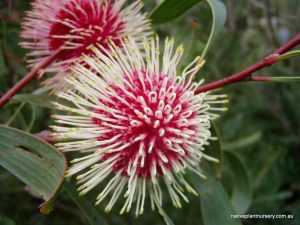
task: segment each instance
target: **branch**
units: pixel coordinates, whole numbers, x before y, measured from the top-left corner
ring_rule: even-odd
[[[4,57],[8,60],[11,60],[15,62],[21,66],[26,70],[27,70],[25,63],[24,64],[23,60],[20,59],[15,56],[4,50],[3,49],[3,53]]]
[[[20,20],[19,18],[15,18],[11,16],[3,15],[5,14],[0,13],[0,19],[3,20],[4,20],[11,23],[19,25],[21,21]]]
[[[243,80],[244,81],[248,81],[263,82],[268,82],[273,81],[273,78],[271,77],[258,77],[250,75],[250,76]]]
[[[300,43],[300,33],[298,33],[294,38],[290,40],[290,41],[279,48],[272,54],[268,56],[256,63],[239,72],[232,75],[224,78],[220,80],[214,81],[212,82],[199,87],[195,92],[197,94],[202,92],[206,92],[212,90],[231,84],[242,81],[247,81],[247,77],[250,77],[252,73],[253,73],[261,69],[272,65],[273,64],[278,62],[279,60],[278,61],[279,56],[285,53]],[[256,79],[258,79],[257,76]]]
[[[63,51],[62,49],[58,49],[58,50],[54,52],[54,53],[39,64],[32,68],[31,72],[30,72],[21,80],[12,88],[4,95],[1,97],[0,102],[0,108],[1,108],[17,93],[28,83],[36,77],[38,76],[38,74],[40,71],[48,66],[57,59],[59,55],[61,55]]]

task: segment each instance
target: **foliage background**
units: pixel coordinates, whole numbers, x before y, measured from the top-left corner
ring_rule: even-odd
[[[268,83],[262,84],[242,83],[227,87],[221,90],[229,95],[230,102],[228,106],[229,110],[217,122],[222,141],[223,148],[237,153],[244,162],[251,180],[252,192],[252,203],[247,212],[253,214],[293,214],[295,218],[291,220],[263,220],[255,219],[242,220],[243,224],[300,224],[300,108],[299,104],[300,94],[298,83]],[[259,60],[300,31],[300,23],[296,23],[300,15],[300,0],[253,0],[249,1],[227,0],[225,2],[228,12],[228,17],[224,28],[213,44],[206,58],[206,64],[198,75],[208,81],[218,79],[234,73]],[[36,208],[40,204],[40,200],[34,197],[28,188],[0,167],[0,224],[44,225],[51,224],[61,225],[70,224],[87,224],[79,210],[65,193],[61,194],[55,210],[52,214],[46,216],[37,213]],[[0,94],[4,93],[28,71],[24,62],[26,52],[18,46],[21,19],[30,7],[28,0],[0,0]],[[211,23],[211,15],[208,5],[203,1],[198,4],[181,17],[168,23],[154,27],[161,36],[172,35],[185,44],[187,53],[182,65],[187,65],[190,60],[201,52],[208,37]],[[0,111],[0,124],[6,124],[33,133],[47,129],[52,122],[50,116],[53,110],[40,106],[42,101],[32,104],[15,101]],[[165,208],[175,224],[199,224],[200,210],[198,198],[190,196],[191,204],[185,204],[183,209],[174,209],[170,202],[165,201]],[[119,216],[118,211],[114,210],[109,214],[104,216],[110,224],[163,224],[161,217],[155,212],[146,213],[137,219],[132,215]],[[299,59],[295,58],[277,64],[258,73],[258,75],[283,76],[299,76],[300,67]],[[29,93],[38,88],[38,81],[34,81],[24,89],[22,93]],[[157,2],[147,0],[145,10],[152,10]],[[224,174],[223,179],[225,183],[234,182]],[[95,192],[87,195],[92,203],[94,200]],[[98,211],[103,214],[103,207],[99,206]]]

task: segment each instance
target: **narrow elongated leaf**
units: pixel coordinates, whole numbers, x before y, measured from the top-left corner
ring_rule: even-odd
[[[294,76],[292,77],[270,77],[270,80],[273,82],[285,82],[283,83],[288,82],[300,82],[300,76],[296,77],[298,76]]]
[[[189,55],[195,41],[195,37],[197,26],[197,24],[194,20],[191,24],[191,26],[187,28],[184,32],[182,32],[182,28],[179,28],[177,34],[178,34],[176,40],[175,45],[178,46],[181,44],[183,45],[184,49],[183,55],[179,63],[178,62],[178,67],[182,66],[185,62],[185,60]]]
[[[286,53],[279,56],[278,59],[280,61],[290,58],[300,56],[300,50],[293,50],[295,51],[290,51]]]
[[[211,8],[213,20],[210,35],[203,52],[201,56],[200,60],[203,60],[212,42],[216,36],[220,31],[223,27],[225,23],[227,15],[227,11],[226,8],[223,3],[219,0],[206,0]]]
[[[212,176],[208,176],[207,180],[200,179],[195,174],[194,179],[198,193],[200,194],[200,198],[202,217],[203,221],[205,225],[242,225],[240,219],[232,218],[236,213],[224,188],[221,182]]]
[[[3,55],[1,51],[0,52],[0,79],[1,77],[1,76],[7,73],[7,70],[5,64]]]
[[[153,24],[162,23],[168,22],[178,17],[184,13],[189,9],[202,0],[165,0],[151,13],[150,17]],[[206,0],[210,7],[212,12],[212,26],[209,38],[201,55],[200,60],[203,60],[213,40],[223,27],[225,23],[227,15],[227,10],[223,3],[219,0]]]
[[[253,200],[253,204],[264,204],[268,202],[282,201],[292,197],[293,196],[293,192],[289,190],[285,190],[287,191],[281,191],[277,193],[268,195],[265,195],[261,197],[259,197]]]
[[[204,153],[209,156],[214,158],[220,162],[209,162],[209,167],[214,171],[211,171],[207,170],[212,173],[212,175],[217,177],[220,178],[221,176],[223,164],[224,159],[223,150],[221,143],[220,136],[216,125],[212,120],[211,124],[212,124],[210,131],[211,131],[211,135],[214,140],[210,140],[209,145],[210,146],[207,146]],[[206,163],[202,166],[206,167]],[[204,167],[204,172],[206,172],[206,170]]]
[[[233,190],[231,198],[232,205],[234,206],[236,212],[240,214],[242,214],[246,212],[249,207],[251,203],[252,197],[250,178],[248,173],[244,164],[238,156],[232,152],[228,151],[224,151],[225,161],[229,168],[232,175],[232,180]]]
[[[69,182],[65,182],[63,188],[64,190],[75,203],[79,208],[89,223],[91,225],[108,225],[108,224],[105,219],[101,216],[101,211],[96,209],[84,196],[79,196],[79,194],[75,187],[70,183]]]
[[[159,5],[155,9],[152,13],[151,12],[150,19],[151,19],[153,24],[165,23],[170,21],[180,16],[184,13],[202,0],[165,0]]]
[[[44,91],[46,92],[35,92],[31,94],[19,94],[14,96],[11,101],[12,103],[15,102],[23,102],[32,104],[37,106],[49,108],[53,108],[52,101],[56,101],[56,97],[52,95],[52,97],[48,92]]]
[[[283,156],[285,152],[283,148],[279,147],[277,148],[267,147],[264,151],[260,152],[257,158],[256,162],[253,162],[254,165],[251,172],[250,173],[253,187],[256,188],[259,186],[272,167],[275,162]]]
[[[47,87],[42,87],[44,88],[40,88],[29,94],[18,94],[13,97],[10,102],[10,103],[14,103],[19,102],[28,103],[34,106],[38,106],[48,108],[54,108],[54,105],[51,103],[54,102],[60,102],[60,103],[65,105],[69,105],[69,103],[68,102],[58,98],[58,97],[53,94],[55,93],[51,93],[51,88]]]
[[[262,135],[261,131],[255,131],[255,132],[248,135],[247,136],[240,139],[236,140],[232,142],[224,143],[223,145],[224,149],[229,150],[236,150],[241,149],[241,150],[248,146],[253,144],[257,142],[261,139]]]
[[[63,182],[66,169],[66,162],[64,156],[53,147],[47,143],[42,141],[31,135],[22,131],[16,129],[3,126],[0,126],[0,165],[6,169],[26,184],[46,202],[40,206],[40,212],[46,214],[50,212],[54,207],[55,200]]]
[[[0,216],[0,225],[16,225],[14,221],[7,217]]]
[[[213,137],[219,138],[215,141],[210,141],[210,144],[206,150],[206,154],[215,158],[219,159],[220,163],[216,164],[212,162],[206,161],[201,161],[201,167],[203,168],[203,172],[207,177],[207,179],[201,179],[196,175],[193,176],[196,189],[200,195],[200,200],[202,216],[203,223],[206,225],[241,225],[241,220],[233,217],[237,214],[230,200],[230,198],[223,185],[219,179],[222,175],[224,158],[224,154],[216,125],[213,122],[212,125],[211,132]]]
[[[165,211],[161,208],[157,209],[159,210],[159,213],[163,218],[166,224],[167,225],[174,225],[173,221],[172,221]]]

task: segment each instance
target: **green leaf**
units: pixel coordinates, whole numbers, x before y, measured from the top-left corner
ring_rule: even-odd
[[[265,195],[261,197],[259,197],[253,200],[253,204],[266,204],[268,202],[280,201],[287,200],[287,199],[292,197],[293,196],[293,192],[289,190],[285,191],[281,191],[277,193],[268,195]]]
[[[296,77],[268,77],[270,78],[272,82],[300,82],[300,76]]]
[[[212,26],[209,38],[204,49],[200,58],[200,61],[204,59],[207,52],[212,42],[216,36],[220,31],[223,27],[225,23],[227,15],[227,11],[226,8],[222,2],[218,0],[206,0],[211,8],[212,14],[213,19]]]
[[[13,97],[11,101],[11,103],[18,102],[22,102],[29,103],[34,105],[48,108],[52,108],[54,107],[52,103],[54,100],[55,102],[57,98],[55,96],[51,95],[50,94],[48,89],[42,88],[43,89],[39,89],[34,92],[30,94],[18,94]]]
[[[170,21],[180,16],[186,12],[188,10],[201,1],[202,0],[165,0],[159,5],[154,9],[150,16],[150,20],[151,19],[153,24],[165,23]]]
[[[22,109],[25,105],[25,104],[23,101],[15,111],[14,113],[9,119],[6,123],[5,125],[9,126],[15,119],[19,113],[20,113]]]
[[[162,216],[166,224],[167,225],[174,225],[174,223],[167,214],[162,208],[159,208],[158,210],[160,215]]]
[[[89,223],[89,224],[94,225],[108,225],[107,221],[101,215],[101,211],[96,209],[84,196],[79,196],[79,194],[75,187],[70,183],[69,182],[65,182],[63,188],[64,190],[75,203],[81,211]]]
[[[0,225],[16,225],[16,223],[12,220],[10,218],[3,216],[5,217],[1,216],[0,217]]]
[[[203,221],[205,225],[242,225],[240,219],[235,219],[230,216],[232,215],[236,215],[236,213],[224,188],[221,182],[216,178],[212,176],[208,176],[206,180],[201,179],[196,175],[194,175],[194,183],[197,185],[195,186],[200,196],[200,200],[202,216]]]
[[[26,129],[27,132],[30,132],[33,127],[36,120],[36,106],[35,106],[32,104],[30,104],[31,108],[31,117],[28,127]]]
[[[66,169],[66,161],[63,155],[52,146],[47,143],[42,141],[31,135],[22,131],[16,129],[3,126],[0,126],[0,165],[6,169],[26,184],[45,201],[40,207],[40,212],[45,214],[49,213],[53,210],[55,201],[61,186],[63,182]]]
[[[0,53],[0,77],[7,73],[7,70],[5,64],[3,54],[1,50]]]
[[[233,190],[231,198],[232,205],[234,206],[236,212],[240,214],[241,214],[245,213],[248,209],[251,203],[252,197],[250,178],[245,165],[238,156],[234,153],[230,151],[224,151],[225,161],[224,159],[225,163],[229,166],[229,171],[231,172],[232,176],[232,188]]]
[[[152,19],[152,23],[155,24],[168,22],[178,17],[196,4],[202,0],[165,0],[151,13],[150,18]],[[208,40],[199,61],[201,61],[204,59],[207,52],[213,40],[223,27],[225,23],[227,15],[227,10],[223,3],[219,0],[206,0],[209,5],[211,9],[213,18],[211,31]]]
[[[285,149],[281,148],[280,146],[278,147],[266,146],[264,150],[264,151],[259,152],[256,159],[253,163],[253,167],[251,173],[250,172],[253,188],[258,188],[262,182],[263,181],[275,162],[281,158],[282,158],[285,152]]]
[[[13,97],[10,102],[11,104],[16,103],[23,102],[28,103],[32,105],[37,106],[48,108],[54,108],[53,102],[60,102],[61,104],[69,106],[70,104],[68,101],[61,99],[56,96],[52,93],[51,92],[51,88],[47,87],[42,87],[44,88],[40,88],[29,94],[18,94]]]
[[[300,50],[293,50],[295,51],[290,51],[284,54],[280,55],[277,59],[279,61],[280,61],[290,58],[300,56]]]
[[[180,67],[184,63],[186,58],[190,55],[191,50],[195,41],[196,32],[197,28],[197,24],[194,20],[189,27],[183,32],[181,26],[179,29],[178,27],[177,36],[175,33],[176,39],[175,46],[179,46],[181,44],[183,45],[184,49],[183,55],[178,65]]]
[[[262,135],[262,133],[261,131],[257,131],[255,132],[250,134],[245,137],[239,139],[235,141],[226,143],[223,144],[224,149],[228,150],[232,151],[230,150],[242,149],[257,142],[261,139]]]
[[[220,225],[218,224],[227,225],[241,225],[240,219],[232,218],[231,215],[236,215],[236,212],[233,206],[229,196],[225,190],[223,185],[219,179],[223,173],[224,153],[220,139],[219,133],[215,124],[213,122],[212,125],[211,132],[213,137],[219,138],[215,141],[210,141],[210,144],[206,150],[206,154],[220,160],[219,164],[211,163],[213,162],[204,161],[200,164],[203,169],[203,173],[207,176],[207,179],[201,179],[196,175],[193,176],[196,189],[200,195],[201,212],[202,212],[203,221],[205,225]]]
[[[207,155],[216,159],[219,161],[218,163],[214,162],[209,162],[209,165],[210,167],[213,171],[213,175],[219,178],[221,177],[224,158],[222,145],[221,142],[219,132],[215,123],[212,120],[211,125],[212,125],[210,130],[211,132],[211,136],[216,140],[211,140],[204,153]]]

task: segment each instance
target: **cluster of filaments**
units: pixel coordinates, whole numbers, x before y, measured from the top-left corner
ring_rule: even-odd
[[[61,72],[53,79],[47,81],[46,84],[54,84],[57,82],[62,83],[68,66],[71,64],[83,54],[92,54],[90,47],[96,44],[102,45],[107,50],[109,40],[120,46],[120,40],[129,35],[133,36],[137,42],[142,42],[142,38],[150,34],[150,23],[146,16],[141,14],[140,11],[143,5],[140,0],[136,1],[127,7],[123,7],[126,1],[122,0],[113,1],[107,0],[55,0],[51,1],[37,0],[33,3],[33,10],[28,12],[22,25],[23,29],[20,36],[26,40],[20,43],[21,46],[33,50],[27,55],[35,57],[29,60],[30,66],[34,66],[59,49],[64,49],[63,54],[60,54],[58,60],[47,69],[48,72]]]
[[[58,96],[71,101],[75,107],[69,107],[55,102],[58,109],[72,112],[78,115],[55,115],[56,122],[63,125],[54,127],[56,137],[68,139],[56,145],[63,151],[79,151],[86,154],[81,158],[73,160],[74,164],[67,173],[71,175],[84,171],[77,178],[80,185],[79,189],[83,195],[107,179],[111,178],[97,199],[97,205],[110,194],[110,200],[105,210],[110,211],[118,198],[123,192],[126,199],[121,214],[131,209],[132,204],[136,201],[136,215],[143,213],[146,194],[148,189],[152,208],[161,208],[163,198],[160,183],[164,183],[175,207],[181,207],[181,199],[189,202],[183,190],[197,194],[184,177],[185,170],[190,170],[204,177],[199,166],[202,157],[211,160],[216,160],[203,153],[204,147],[208,142],[211,135],[209,131],[211,119],[216,116],[215,112],[223,108],[211,108],[211,104],[225,102],[224,95],[213,95],[205,93],[197,94],[193,93],[203,81],[197,83],[191,81],[200,67],[199,58],[195,59],[183,72],[181,76],[177,76],[176,67],[183,52],[182,45],[173,53],[173,40],[166,39],[162,60],[160,56],[158,37],[150,42],[144,41],[145,53],[141,54],[137,45],[130,37],[124,44],[123,51],[112,42],[110,51],[114,54],[108,54],[104,48],[93,48],[96,58],[85,56],[83,60],[89,67],[78,64],[73,69],[75,76],[69,77],[68,81],[77,89],[65,93],[59,92]]]

